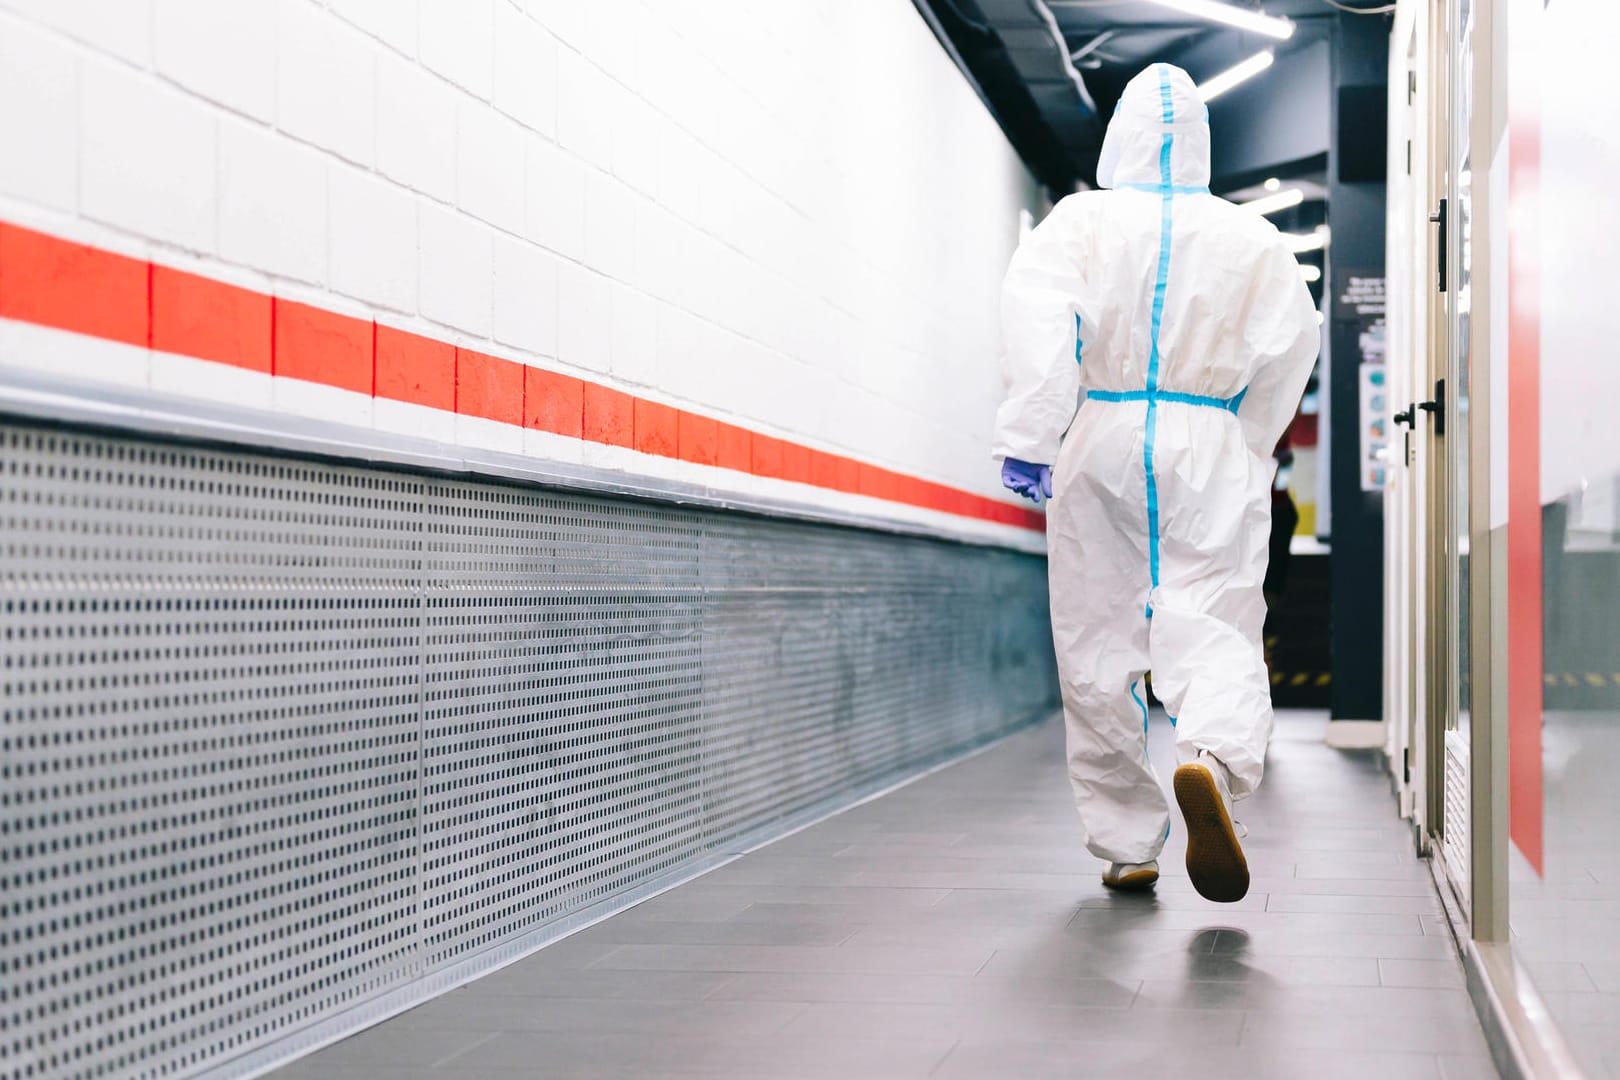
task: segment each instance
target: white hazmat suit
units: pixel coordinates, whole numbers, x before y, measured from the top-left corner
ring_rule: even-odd
[[[1102,190],[1069,195],[1021,244],[1006,275],[1003,297],[1004,375],[1009,393],[997,416],[994,456],[1054,465],[1047,522],[1052,620],[1065,708],[1069,766],[1090,851],[1111,863],[1136,864],[1156,859],[1170,829],[1167,799],[1146,753],[1145,673],[1174,721],[1180,760],[1208,752],[1225,765],[1233,798],[1243,798],[1258,786],[1273,720],[1261,642],[1274,447],[1296,411],[1319,348],[1317,313],[1293,253],[1270,222],[1209,193],[1209,115],[1188,75],[1160,63],[1130,81],[1107,130],[1098,173]]]

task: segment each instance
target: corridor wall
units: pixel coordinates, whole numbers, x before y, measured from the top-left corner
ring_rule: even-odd
[[[1036,190],[989,114],[907,0],[758,5],[731,0],[0,0],[0,566],[0,1061],[14,1078],[255,1074],[486,972],[784,832],[1040,718],[1056,704],[1041,514],[1000,491],[987,444],[997,402],[997,286]]]
[[[985,451],[997,394],[994,292],[1034,189],[995,123],[908,3],[793,3],[768,14],[741,2],[366,0],[119,0],[100,3],[0,2],[0,131],[15,149],[0,159],[1,365],[78,381],[79,394],[149,392],[472,447],[932,522],[1028,547],[1039,518],[1006,505]]]

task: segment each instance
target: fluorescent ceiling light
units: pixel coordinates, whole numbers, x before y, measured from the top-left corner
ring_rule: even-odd
[[[1265,71],[1273,64],[1276,55],[1270,50],[1266,50],[1213,77],[1197,87],[1198,93],[1203,101],[1207,102]]]
[[[1280,190],[1281,186],[1281,180],[1275,177],[1267,179],[1263,185],[1266,191],[1274,193]]]
[[[1158,5],[1202,18],[1258,33],[1280,40],[1286,40],[1294,34],[1295,24],[1291,21],[1236,7],[1218,0],[1148,0]]]
[[[1300,205],[1304,200],[1304,191],[1298,188],[1290,188],[1271,195],[1265,196],[1239,204],[1245,208],[1263,215],[1271,214]]]
[[[1324,249],[1330,241],[1330,233],[1328,227],[1324,225],[1317,228],[1314,232],[1307,234],[1297,234],[1285,233],[1284,237],[1295,254],[1307,253]]]
[[[1310,283],[1314,283],[1320,281],[1322,277],[1322,269],[1313,265],[1301,264],[1299,268],[1305,282]]]

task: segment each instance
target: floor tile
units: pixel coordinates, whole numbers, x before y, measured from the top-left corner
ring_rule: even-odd
[[[1381,958],[1379,962],[1382,985],[1394,987],[1465,989],[1465,976],[1454,959],[1430,959],[1426,960]]]
[[[1126,897],[1104,889],[1069,800],[1060,732],[1054,724],[1020,734],[979,756],[764,848],[281,1071],[286,1078],[550,1077],[637,1080],[866,1080],[1197,1076],[1202,1080],[1467,1080],[1494,1075],[1427,867],[1413,855],[1410,828],[1392,818],[1384,778],[1369,755],[1339,755],[1321,742],[1321,716],[1280,714],[1265,785],[1238,812],[1251,829],[1251,895],[1233,906],[1204,902],[1185,875],[1180,821],[1174,822],[1155,894]],[[1570,1016],[1591,1015],[1595,976],[1549,965],[1543,976],[1564,991],[1559,1007]],[[1166,775],[1174,758],[1167,724],[1152,724],[1149,747]]]

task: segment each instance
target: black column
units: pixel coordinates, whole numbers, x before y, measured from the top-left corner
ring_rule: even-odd
[[[1331,348],[1328,405],[1330,410],[1331,578],[1332,717],[1336,719],[1369,720],[1382,719],[1383,565],[1383,494],[1361,490],[1360,380],[1362,320],[1341,301],[1341,283],[1349,274],[1383,276],[1385,263],[1385,188],[1381,123],[1376,132],[1368,132],[1369,117],[1363,107],[1373,94],[1385,94],[1390,23],[1386,18],[1339,14],[1333,33],[1333,138],[1329,156],[1328,218],[1332,234],[1328,289]]]

